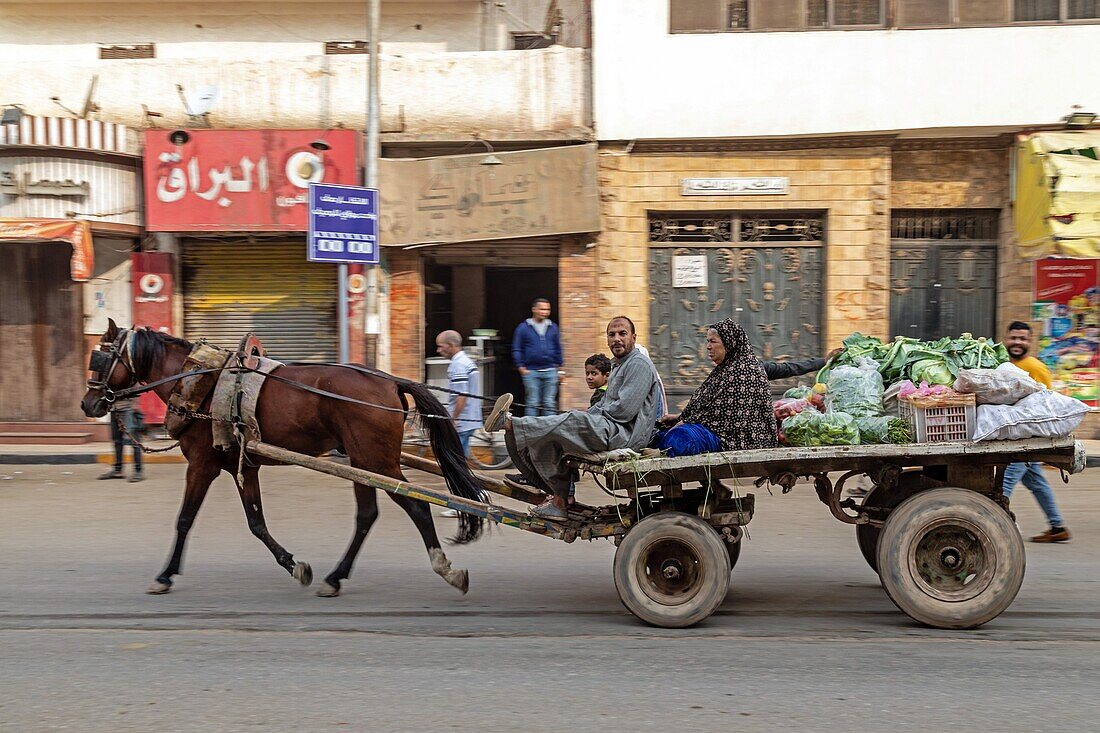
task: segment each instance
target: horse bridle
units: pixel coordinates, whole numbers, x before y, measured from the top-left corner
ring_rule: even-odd
[[[125,390],[133,387],[137,382],[130,352],[130,345],[132,334],[131,329],[122,329],[114,341],[110,344],[100,344],[99,348],[91,353],[89,364],[89,371],[94,373],[98,378],[92,378],[88,380],[87,385],[90,389],[99,389],[103,394],[103,399],[109,404],[115,403],[115,391],[110,388],[108,382],[116,366],[120,363],[127,369],[130,375],[130,381],[120,389]]]

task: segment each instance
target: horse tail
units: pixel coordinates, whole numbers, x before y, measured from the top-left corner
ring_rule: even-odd
[[[470,469],[454,424],[445,408],[435,396],[422,384],[402,380],[397,382],[399,394],[411,396],[429,434],[430,444],[436,460],[440,466],[449,491],[455,496],[479,502],[486,501],[482,488]],[[460,512],[458,532],[452,540],[456,543],[467,543],[475,540],[482,534],[483,518]]]

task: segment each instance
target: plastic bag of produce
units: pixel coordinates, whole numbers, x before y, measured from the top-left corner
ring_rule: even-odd
[[[1089,409],[1082,401],[1045,389],[1022,399],[1014,405],[979,405],[976,409],[976,423],[973,440],[1017,440],[1034,437],[1058,437],[1070,434],[1083,420]]]
[[[787,390],[783,395],[784,398],[795,399],[808,399],[813,394],[813,390],[812,386],[804,385],[798,385]]]
[[[788,445],[797,446],[855,445],[860,444],[860,434],[855,420],[851,415],[841,412],[820,413],[815,410],[805,410],[795,415],[787,418],[782,422],[781,429],[785,436]]]
[[[900,411],[898,401],[899,397],[905,396],[916,391],[916,387],[910,380],[903,380],[892,385],[884,390],[883,401],[884,414],[888,416],[900,416]]]
[[[857,360],[856,366],[840,366],[833,369],[828,375],[827,390],[825,401],[828,409],[848,414],[854,417],[877,417],[883,415],[883,380],[878,371],[878,365],[873,359],[862,357]]]
[[[897,417],[884,416],[880,417],[860,417],[855,420],[860,436],[860,444],[883,444],[888,443],[899,444],[912,442],[911,428],[906,420]]]
[[[1007,362],[994,369],[965,369],[960,371],[954,385],[955,390],[962,393],[971,393],[975,395],[977,404],[1014,405],[1025,397],[1043,390],[1043,385],[1032,379],[1028,373]]]
[[[799,399],[783,398],[776,401],[773,405],[773,413],[775,418],[780,421],[799,413],[812,406],[808,399]]]

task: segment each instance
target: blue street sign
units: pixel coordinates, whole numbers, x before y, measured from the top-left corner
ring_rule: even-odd
[[[308,260],[316,262],[379,264],[378,221],[378,190],[356,186],[310,183],[308,191],[309,202],[308,233]]]

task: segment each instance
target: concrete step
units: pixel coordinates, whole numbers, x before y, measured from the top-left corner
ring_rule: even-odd
[[[17,445],[80,445],[95,442],[95,435],[90,432],[22,432],[0,432],[0,444]]]
[[[91,442],[109,441],[111,439],[110,426],[107,422],[80,421],[0,421],[0,435],[26,434],[35,436],[53,434],[89,434],[93,436]],[[49,444],[51,441],[31,441]],[[0,441],[10,443],[15,441],[5,441]],[[27,444],[24,440],[20,444]]]

